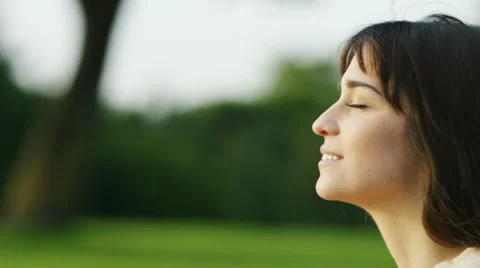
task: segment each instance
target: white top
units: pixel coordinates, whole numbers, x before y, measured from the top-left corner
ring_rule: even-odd
[[[480,268],[480,248],[468,248],[465,250],[459,255],[453,259],[448,261],[442,262],[434,266],[433,268]]]

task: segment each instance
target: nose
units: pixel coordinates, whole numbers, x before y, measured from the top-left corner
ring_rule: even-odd
[[[335,111],[335,105],[333,105],[327,110],[318,117],[314,122],[312,126],[312,129],[314,133],[320,136],[326,137],[327,136],[333,136],[337,135],[341,132],[340,131],[337,118]]]

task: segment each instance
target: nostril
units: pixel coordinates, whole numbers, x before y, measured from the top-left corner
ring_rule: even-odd
[[[329,114],[324,113],[313,123],[312,127],[313,131],[316,135],[322,136],[324,137],[338,134],[337,132],[339,131],[337,122],[333,116],[326,116]]]
[[[327,136],[329,134],[328,131],[325,130],[327,129],[314,125],[312,129],[313,129],[313,131],[316,135],[323,136]]]
[[[316,135],[323,136],[327,134],[327,133],[324,129],[317,127],[314,126],[312,129],[313,129],[313,131]]]
[[[319,135],[324,136],[330,135],[329,134],[327,131],[323,130],[322,129],[319,133]]]
[[[331,120],[326,122],[324,121],[317,121],[313,128],[314,133],[320,136],[325,137],[330,136],[334,136],[339,134],[339,127],[337,123]]]

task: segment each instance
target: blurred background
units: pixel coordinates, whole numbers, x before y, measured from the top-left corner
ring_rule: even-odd
[[[255,0],[42,0],[0,0],[0,119],[1,125],[0,184],[1,194],[0,267],[353,267],[396,267],[372,222],[362,210],[350,205],[322,200],[315,194],[321,138],[313,134],[311,124],[338,96],[336,89],[339,79],[337,60],[341,43],[358,29],[371,23],[394,19],[419,19],[434,12],[448,13],[471,23],[480,22],[480,1],[409,1]]]

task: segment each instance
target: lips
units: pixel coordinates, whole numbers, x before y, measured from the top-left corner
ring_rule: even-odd
[[[322,152],[322,160],[339,160],[343,159],[343,156],[340,154],[328,149],[323,146],[320,149],[321,154]]]
[[[320,149],[320,151],[322,154],[322,158],[319,162],[318,164],[319,168],[323,167],[324,166],[328,166],[336,164],[342,160],[343,158],[344,157],[340,154],[335,152],[335,151],[325,148],[327,147],[322,146]]]

